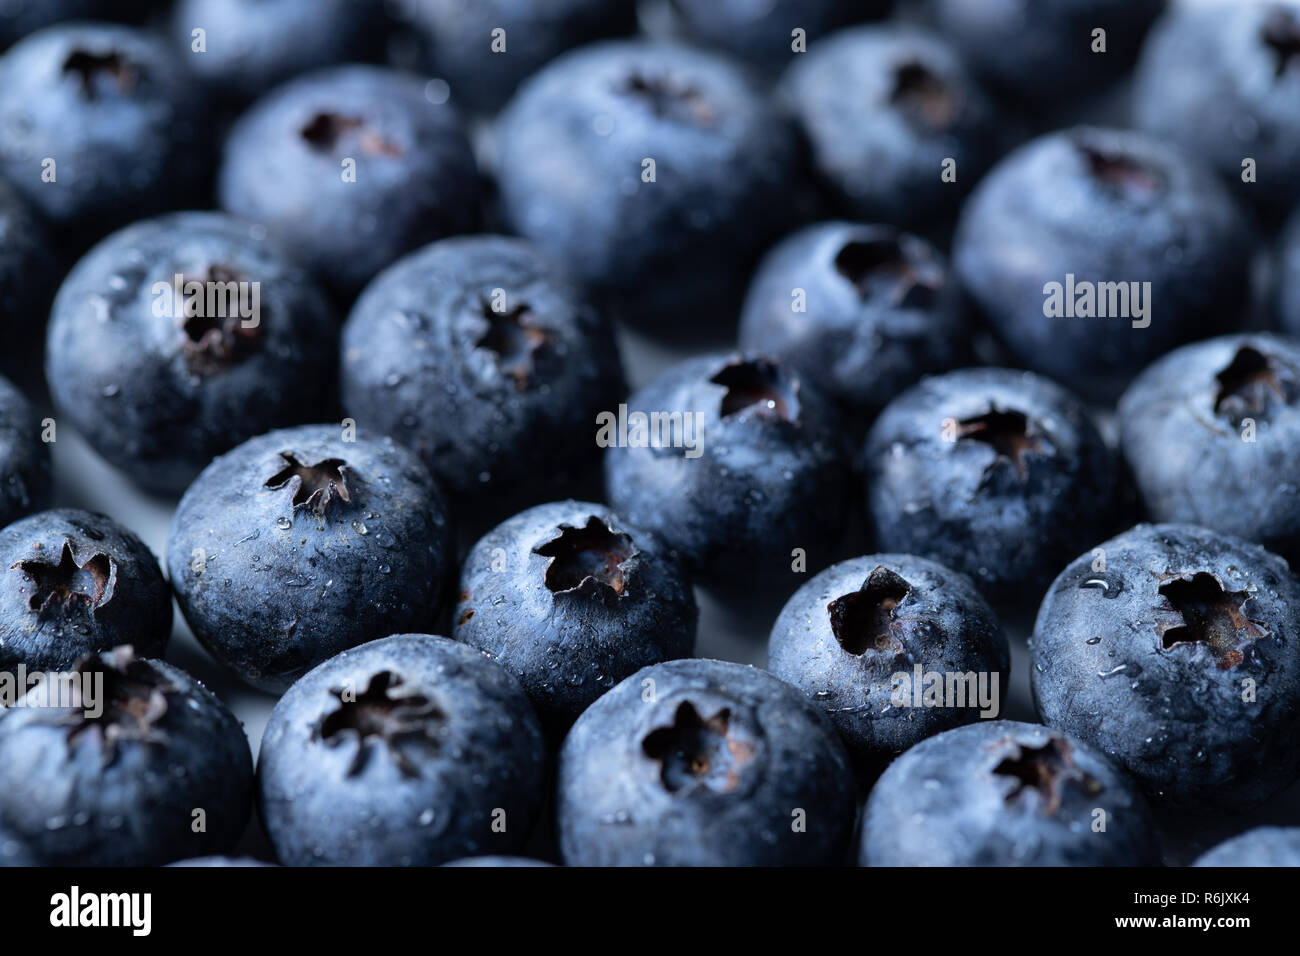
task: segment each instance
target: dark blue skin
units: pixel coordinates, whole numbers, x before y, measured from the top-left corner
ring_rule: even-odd
[[[913,680],[916,664],[926,671],[998,676],[992,716],[999,714],[1010,670],[1009,646],[996,616],[968,578],[931,561],[909,555],[875,554],[840,562],[810,579],[786,604],[772,629],[768,647],[768,670],[802,690],[831,719],[853,755],[865,764],[877,763],[903,751],[920,740],[953,727],[985,719],[975,698],[962,707],[894,707],[894,675],[904,671]]]
[[[426,79],[377,67],[351,64],[315,71],[296,78],[263,96],[237,121],[228,138],[218,179],[219,204],[228,211],[265,224],[300,262],[343,293],[351,293],[403,254],[435,239],[473,229],[478,219],[479,182],[473,154],[455,109],[447,103],[436,104],[426,97]],[[355,181],[344,181],[346,159],[355,161]]]
[[[960,50],[982,80],[1010,98],[1041,110],[1067,99],[1099,91],[1128,72],[1134,64],[1146,32],[1165,7],[1165,0],[931,0],[931,9],[936,24]],[[1106,53],[1092,53],[1093,29],[1106,29]]]
[[[1293,336],[1300,336],[1300,211],[1292,218],[1283,234],[1278,261],[1279,282],[1278,295],[1278,316],[1281,330]]]
[[[505,521],[477,542],[463,563],[452,638],[477,648],[517,676],[545,723],[566,727],[598,697],[640,667],[692,655],[697,613],[690,584],[674,554],[647,532],[626,524],[606,507],[588,502],[564,501],[536,506]]]
[[[440,241],[406,257],[377,277],[355,304],[343,334],[342,390],[345,409],[363,428],[390,435],[417,451],[463,512],[484,530],[523,507],[567,493],[599,473],[599,450],[594,440],[596,414],[616,408],[625,391],[612,328],[543,254],[522,239],[475,235]]]
[[[898,393],[925,374],[948,370],[963,362],[969,352],[970,329],[962,305],[960,291],[940,254],[923,240],[889,226],[835,221],[808,226],[783,240],[764,257],[752,279],[742,312],[739,335],[741,349],[774,356],[800,369],[831,394],[854,420],[865,422]],[[804,290],[804,312],[793,311],[795,289]]]
[[[1047,727],[1011,721],[980,721],[924,740],[898,758],[876,783],[865,806],[859,849],[860,866],[1156,866],[1161,862],[1152,817],[1140,791],[1093,747]],[[1104,811],[1105,831],[1095,830],[1099,810]]]
[[[842,534],[852,478],[836,410],[800,372],[762,357],[734,354],[695,357],[679,363],[627,400],[628,412],[683,414],[683,420],[697,421],[698,458],[685,458],[686,448],[672,446],[672,435],[664,435],[662,447],[609,447],[605,456],[606,494],[615,511],[635,526],[653,532],[679,553],[704,585],[733,593],[788,593],[799,583],[793,551],[802,548],[805,571],[828,565]]]
[[[1181,343],[1234,328],[1248,308],[1251,236],[1241,211],[1210,172],[1179,151],[1138,132],[1076,127],[1034,140],[1006,157],[982,180],[963,209],[953,248],[953,262],[960,280],[999,338],[1021,363],[1091,393],[1112,393],[1148,362]],[[1077,282],[1151,282],[1146,328],[1134,328],[1135,317],[1045,316],[1046,283],[1065,284],[1070,273]]]
[[[254,438],[215,460],[187,490],[175,513],[167,549],[169,575],[182,612],[201,644],[248,683],[266,690],[283,690],[306,671],[344,649],[411,626],[431,626],[437,619],[451,560],[449,521],[440,491],[416,456],[387,438],[342,439],[339,425],[315,425],[277,431]]]
[[[133,224],[105,239],[76,265],[60,287],[51,316],[46,353],[47,380],[60,418],[73,424],[99,453],[149,491],[176,496],[214,456],[272,428],[320,420],[334,415],[338,325],[316,280],[255,225],[218,213],[177,213]],[[238,300],[214,297],[215,315],[204,300],[200,314],[187,317],[185,295],[175,301],[174,275],[218,291],[221,283],[258,283],[258,312],[249,320],[239,314]],[[242,303],[252,306],[251,290]]]
[[[253,769],[247,740],[238,720],[208,689],[184,672],[162,661],[137,658],[129,646],[82,660],[77,673],[103,674],[102,715],[89,717],[84,697],[73,697],[76,707],[20,706],[0,712],[0,829],[7,828],[45,864],[60,866],[151,866],[188,858],[229,852],[242,834],[251,808]],[[36,701],[51,688],[47,684],[30,691],[28,701]],[[202,819],[204,832],[193,832]]]
[[[513,229],[557,257],[620,316],[660,335],[674,329],[725,328],[735,311],[751,266],[761,250],[798,220],[801,171],[795,130],[778,115],[743,71],[720,55],[670,43],[613,41],[591,45],[564,55],[530,78],[503,112],[496,127],[497,171],[503,213]],[[655,160],[655,182],[642,182],[646,157]]]
[[[42,427],[34,409],[17,388],[4,378],[0,378],[0,529],[26,515],[48,506],[52,497],[51,457],[49,447],[42,439]]]
[[[1267,3],[1184,4],[1172,10],[1153,30],[1138,67],[1133,92],[1133,116],[1138,126],[1181,146],[1213,168],[1242,200],[1251,201],[1266,218],[1280,219],[1300,200],[1300,185],[1295,174],[1295,157],[1300,151],[1300,120],[1294,106],[1300,95],[1300,4],[1294,0],[1271,0]],[[1255,183],[1242,183],[1243,160],[1250,156],[1257,162]]]
[[[1300,827],[1285,827],[1261,826],[1252,829],[1219,844],[1195,860],[1192,865],[1197,867],[1300,867]]]
[[[204,123],[204,99],[164,41],[138,29],[99,23],[79,23],[49,27],[23,39],[0,58],[0,127],[7,131],[0,141],[0,174],[78,249],[126,222],[196,201],[208,176],[210,151]],[[43,181],[41,164],[46,157],[56,160],[55,182]]]
[[[523,80],[568,49],[605,38],[636,32],[636,3],[630,0],[507,0],[418,0],[397,6],[395,16],[406,23],[422,42],[429,73],[448,81],[454,102],[475,110],[490,111],[501,107]],[[505,30],[505,51],[497,53],[493,47],[493,30]]]
[[[1041,720],[1097,747],[1140,782],[1152,798],[1183,807],[1244,808],[1289,786],[1300,772],[1300,753],[1293,744],[1300,729],[1299,584],[1281,558],[1238,538],[1188,525],[1139,525],[1082,556],[1059,574],[1041,606],[1030,646],[1034,697]]]
[[[152,552],[135,534],[101,514],[66,508],[39,512],[0,530],[0,669],[9,670],[23,663],[29,671],[65,669],[86,655],[126,644],[134,645],[142,656],[161,657],[167,647],[173,620],[170,589]]]
[[[733,55],[751,60],[765,67],[781,67],[797,57],[792,50],[792,30],[802,29],[807,50],[821,45],[832,32],[851,23],[886,16],[894,0],[722,0],[670,0],[687,34],[708,45],[725,48]]]
[[[807,56],[797,56],[781,81],[778,94],[784,106],[796,118],[810,142],[816,171],[831,195],[832,209],[869,222],[885,222],[901,228],[925,228],[954,220],[963,197],[999,155],[1004,121],[965,69],[958,54],[940,36],[908,26],[863,26],[839,32],[810,47]],[[948,159],[955,160],[955,182],[945,182],[940,176]]]
[[[258,767],[261,815],[279,861],[285,865],[414,866],[435,865],[472,855],[514,854],[522,847],[540,806],[545,780],[545,748],[538,720],[518,683],[503,669],[469,647],[430,635],[403,634],[372,642],[329,659],[297,682],[276,705],[263,736]]]
[[[1300,555],[1300,488],[1289,478],[1300,471],[1300,342],[1271,334],[1242,334],[1187,345],[1158,360],[1135,380],[1119,403],[1121,445],[1151,520],[1195,524],[1264,544],[1269,549],[1286,556]]]
[[[35,349],[44,328],[50,301],[59,280],[58,262],[52,251],[52,241],[44,225],[12,188],[0,181],[0,334],[5,345],[0,360],[0,370],[21,376],[29,369]]]
[[[596,701],[577,721],[560,750],[557,784],[557,821],[562,857],[567,866],[629,866],[838,865],[853,830],[855,792],[848,756],[829,722],[795,689],[759,668],[715,660],[689,659],[662,663],[637,672]]]
[[[382,52],[385,22],[383,0],[180,0],[172,10],[170,28],[176,50],[191,72],[217,97],[232,102],[246,102],[291,77],[308,70],[345,62],[374,59]],[[195,52],[192,31],[201,27],[206,33],[204,52]]]
[[[1065,390],[1035,374],[1007,369],[974,368],[925,379],[889,404],[869,431],[863,457],[868,509],[880,549],[924,556],[966,574],[993,600],[1019,605],[1032,604],[1055,573],[1079,551],[1109,530],[1116,518],[1117,464],[1082,404]]]

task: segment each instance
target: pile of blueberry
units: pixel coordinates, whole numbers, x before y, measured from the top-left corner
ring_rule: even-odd
[[[648,0],[0,0],[0,865],[1154,865],[1197,861],[1206,865],[1300,865],[1300,583],[1287,562],[1300,559],[1300,0]],[[65,442],[83,442],[172,516],[163,559],[70,469]],[[275,702],[256,752],[231,707],[174,661],[228,673]]]

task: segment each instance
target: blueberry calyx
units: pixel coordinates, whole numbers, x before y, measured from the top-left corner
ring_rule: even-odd
[[[702,92],[693,86],[666,75],[653,76],[638,72],[627,77],[622,86],[622,92],[644,103],[655,116],[704,127],[712,126],[716,118],[714,109]]]
[[[1281,401],[1290,402],[1295,398],[1295,382],[1282,366],[1270,356],[1246,344],[1238,349],[1231,362],[1216,375],[1218,390],[1214,403],[1214,411],[1219,414],[1227,414],[1234,419],[1261,413],[1266,409],[1271,394]]]
[[[324,716],[318,728],[318,738],[330,747],[338,747],[346,741],[355,741],[357,749],[346,773],[348,777],[357,776],[364,770],[376,743],[383,743],[403,778],[420,778],[420,770],[405,751],[407,744],[416,744],[437,751],[439,727],[447,716],[419,687],[405,683],[401,677],[389,671],[380,671],[372,676],[365,691],[360,696],[342,688],[332,690],[340,705]]]
[[[1291,10],[1279,6],[1272,9],[1261,30],[1261,41],[1272,50],[1277,57],[1275,77],[1280,79],[1291,67],[1300,62],[1300,22]]]
[[[740,787],[742,770],[753,758],[756,749],[753,741],[742,735],[733,726],[730,708],[720,708],[710,718],[702,718],[694,703],[688,700],[678,704],[671,724],[651,731],[641,742],[644,755],[661,764],[660,779],[666,789],[674,793],[701,787],[720,793],[732,793]]]
[[[300,131],[300,136],[316,150],[332,152],[340,148],[342,141],[350,135],[355,134],[362,153],[369,155],[380,155],[393,157],[402,156],[402,150],[398,145],[387,140],[369,126],[364,118],[341,115],[329,112],[319,112]]]
[[[855,656],[861,656],[868,651],[892,654],[902,653],[904,649],[897,635],[896,609],[911,591],[911,585],[895,572],[882,566],[877,566],[868,576],[859,590],[842,596],[827,605],[832,632],[843,651]]]
[[[889,101],[899,108],[908,118],[939,133],[950,128],[957,114],[958,102],[953,90],[923,63],[914,60],[897,65],[894,74],[894,84]]]
[[[867,301],[883,298],[893,307],[929,309],[943,281],[938,269],[910,260],[896,236],[891,238],[848,241],[835,256],[834,265],[837,272],[853,285],[860,298]]]
[[[724,418],[736,417],[746,412],[796,423],[799,415],[798,382],[779,365],[766,359],[759,358],[751,360],[735,360],[727,364],[710,379],[711,383],[723,386],[726,390],[720,404],[720,415]]]
[[[547,331],[532,324],[533,311],[528,304],[521,304],[509,312],[503,312],[493,309],[490,303],[483,300],[482,316],[486,323],[485,330],[475,343],[476,347],[486,349],[494,353],[501,371],[513,380],[517,391],[525,391],[536,368],[535,363],[537,354],[553,340]]]
[[[95,100],[105,88],[124,94],[132,92],[136,87],[139,77],[138,67],[125,56],[117,52],[99,54],[80,49],[70,52],[63,64],[63,72],[77,76],[83,95],[89,100]]]
[[[1132,201],[1145,201],[1150,199],[1161,189],[1162,179],[1158,172],[1134,157],[1102,149],[1087,143],[1076,144],[1086,163],[1088,172],[1094,181],[1108,190]]]
[[[92,614],[112,599],[116,584],[117,566],[107,554],[96,552],[80,563],[74,555],[71,540],[64,539],[58,563],[31,558],[17,562],[11,566],[11,570],[19,570],[35,585],[28,601],[29,610],[39,615],[58,610],[67,613],[76,608],[85,608]]]
[[[957,441],[971,440],[985,443],[993,449],[996,456],[990,470],[1003,460],[1013,465],[1022,483],[1027,479],[1029,463],[1027,455],[1044,452],[1043,441],[1035,434],[1028,416],[1018,411],[990,408],[990,412],[957,421]]]
[[[1064,786],[1068,783],[1078,786],[1088,795],[1100,793],[1103,788],[1100,782],[1077,766],[1073,757],[1073,748],[1063,736],[1053,735],[1041,747],[1034,747],[1018,743],[1009,737],[993,746],[997,748],[1009,742],[1012,747],[1012,754],[1005,757],[991,770],[994,774],[1011,778],[1015,782],[1005,795],[1005,802],[1010,803],[1031,792],[1037,793],[1047,815],[1053,815],[1062,805]]]
[[[1246,615],[1245,606],[1254,596],[1248,591],[1227,592],[1215,575],[1205,572],[1191,574],[1168,574],[1161,576],[1164,581],[1158,591],[1167,603],[1158,610],[1177,614],[1177,620],[1160,623],[1157,628],[1163,650],[1168,651],[1178,646],[1201,644],[1207,646],[1214,656],[1220,669],[1229,670],[1242,662],[1246,645],[1267,635],[1266,629]]]
[[[261,339],[262,327],[260,321],[253,325],[246,325],[240,314],[216,315],[206,314],[212,311],[227,311],[223,306],[216,309],[209,309],[206,302],[195,297],[185,300],[185,315],[180,327],[183,334],[182,349],[189,369],[200,376],[214,374],[241,362],[254,352]],[[240,274],[223,265],[210,265],[202,281],[205,288],[215,284],[225,286],[242,281]],[[224,296],[213,296],[214,304],[227,302]]]
[[[585,526],[559,525],[559,535],[533,549],[535,554],[550,558],[545,575],[545,586],[555,594],[579,592],[616,597],[625,597],[638,553],[629,535],[614,530],[595,516],[589,516]]]
[[[334,500],[339,500],[350,505],[352,499],[348,481],[349,468],[345,461],[335,458],[326,459],[309,466],[302,463],[292,451],[284,451],[279,454],[287,466],[267,480],[265,487],[272,490],[277,490],[287,487],[293,487],[292,502],[293,510],[304,508],[311,511],[318,517],[323,517]]]

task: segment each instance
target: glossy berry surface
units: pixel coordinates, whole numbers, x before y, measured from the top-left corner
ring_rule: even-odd
[[[697,612],[690,584],[676,555],[649,533],[629,525],[604,506],[588,502],[566,501],[535,506],[507,520],[477,542],[464,559],[452,637],[484,652],[517,677],[544,719],[566,725],[604,692],[640,668],[693,653]]]
[[[936,563],[910,555],[875,554],[837,563],[806,582],[782,609],[769,637],[767,669],[800,689],[830,718],[854,756],[864,761],[886,760],[922,739],[956,726],[999,715],[1010,669],[1009,647],[996,616],[968,578]],[[962,699],[926,701],[922,695],[926,674],[962,674]],[[988,701],[980,701],[978,687],[990,690]],[[965,681],[966,675],[975,675],[974,685]]]
[[[167,551],[169,575],[183,614],[199,641],[219,660],[257,687],[280,691],[318,663],[347,648],[404,627],[432,624],[437,618],[450,562],[448,517],[438,488],[416,456],[387,438],[343,440],[338,426],[316,425],[276,431],[254,438],[213,461],[187,490],[174,515]]]
[[[376,278],[355,304],[343,334],[342,389],[344,406],[361,428],[387,434],[417,451],[451,497],[475,512],[484,528],[518,510],[599,474],[599,449],[594,439],[596,415],[616,407],[624,392],[622,373],[611,326],[545,255],[523,240],[492,235],[444,239],[407,256]]]
[[[836,33],[794,59],[778,90],[783,105],[795,116],[811,145],[815,169],[831,192],[833,209],[869,222],[886,222],[906,229],[953,220],[967,189],[981,177],[998,154],[1003,124],[991,102],[968,75],[958,54],[940,37],[918,29],[891,25],[860,27]],[[954,175],[943,177],[946,163]]]
[[[976,367],[925,379],[887,405],[868,433],[862,460],[869,513],[880,548],[924,556],[970,576],[993,599],[1015,604],[1031,604],[1057,570],[1109,528],[1116,515],[1117,464],[1081,402],[1053,382],[1029,372]]]
[[[229,852],[242,832],[250,812],[253,770],[248,743],[239,723],[222,702],[188,674],[165,662],[137,657],[129,646],[81,660],[67,699],[45,697],[55,691],[47,682],[30,691],[24,705],[0,712],[0,832],[7,828],[44,864],[60,866],[152,866],[189,857]]]
[[[861,831],[859,864],[870,866],[1102,866],[1159,865],[1159,852],[1151,816],[1141,793],[1093,747],[1050,728],[1010,721],[980,721],[924,740],[894,762],[875,785],[866,804]]]
[[[255,224],[218,213],[189,212],[137,222],[103,240],[72,269],[56,296],[48,333],[45,371],[59,415],[79,429],[99,454],[151,491],[177,495],[217,455],[269,429],[333,417],[338,325],[317,282]]]
[[[785,238],[766,254],[753,276],[742,310],[739,337],[741,349],[775,357],[797,368],[834,397],[850,416],[864,421],[924,374],[945,371],[962,363],[968,353],[970,333],[958,286],[942,256],[926,241],[889,226],[833,220],[806,227]]]
[[[342,292],[353,292],[399,256],[439,237],[470,230],[477,222],[478,180],[474,158],[455,108],[430,96],[426,80],[372,65],[347,65],[310,72],[270,91],[239,117],[227,140],[218,180],[219,202],[226,211],[264,224],[301,263]]]
[[[1252,239],[1244,217],[1228,193],[1196,159],[1140,132],[1077,127],[1035,139],[1000,161],[976,188],[962,212],[953,247],[953,263],[965,289],[1003,343],[1026,366],[1099,394],[1125,382],[1141,367],[1178,344],[1236,327],[1249,303],[1248,265]],[[1047,284],[1058,283],[1060,294],[1053,297]]]
[[[557,817],[562,857],[567,865],[825,865],[838,863],[851,832],[854,813],[854,787],[844,747],[818,710],[795,689],[758,668],[713,660],[695,659],[666,662],[637,672],[596,701],[577,721],[561,749],[557,786]]]
[[[405,634],[374,641],[336,656],[303,676],[278,702],[264,733],[258,768],[261,812],[279,861],[286,865],[435,865],[471,854],[514,854],[527,837],[540,804],[544,773],[544,743],[538,721],[522,690],[509,674],[474,650],[437,636]]]
[[[607,495],[616,512],[635,525],[656,534],[679,553],[704,584],[741,592],[771,588],[791,590],[797,580],[790,570],[800,548],[809,568],[829,564],[844,528],[843,510],[848,504],[850,469],[836,410],[801,373],[761,356],[736,355],[695,357],[677,365],[628,399],[628,432],[606,450],[605,469]],[[677,417],[648,419],[638,432],[632,423],[631,413]]]
[[[1254,828],[1221,843],[1197,858],[1192,865],[1198,867],[1300,867],[1300,827],[1261,826]]]
[[[620,316],[658,334],[698,325],[723,329],[736,310],[747,272],[763,247],[794,223],[800,168],[795,130],[778,116],[746,73],[724,56],[676,44],[614,41],[594,44],[558,58],[524,83],[496,124],[497,170],[503,212],[511,228],[554,255]]]
[[[1297,779],[1300,761],[1290,743],[1300,725],[1300,657],[1296,653],[1300,586],[1283,559],[1234,537],[1188,525],[1142,525],[1099,545],[1066,568],[1052,585],[1040,609],[1030,646],[1034,697],[1041,720],[1100,749],[1159,799],[1184,806],[1246,807],[1277,792]]]
[[[42,439],[42,426],[34,409],[18,389],[6,379],[0,377],[0,529],[34,511],[47,507],[52,498],[52,479],[49,447]]]
[[[1262,543],[1271,550],[1290,557],[1300,552],[1300,487],[1278,477],[1297,474],[1300,463],[1300,342],[1266,333],[1223,337],[1185,346],[1160,359],[1137,378],[1119,402],[1119,420],[1123,449],[1151,520],[1194,524]]]
[[[173,620],[170,589],[152,552],[135,534],[103,515],[65,508],[35,513],[0,530],[0,668],[9,670],[21,664],[31,671],[65,669],[87,655],[131,643],[142,656],[160,657],[167,647]]]

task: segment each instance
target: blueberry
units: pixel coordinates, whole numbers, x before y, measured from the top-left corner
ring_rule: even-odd
[[[640,668],[669,659],[691,656],[695,640],[696,608],[691,588],[675,555],[651,535],[622,521],[605,507],[587,502],[567,501],[539,505],[513,517],[488,533],[471,549],[464,562],[452,637],[484,652],[517,676],[545,722],[566,726],[605,691]]]
[[[565,50],[600,39],[629,34],[636,30],[636,4],[630,0],[511,0],[421,0],[399,6],[399,18],[405,19],[423,43],[430,73],[448,81],[453,99],[476,110],[495,110],[509,98],[520,82]]]
[[[1100,89],[1128,72],[1136,61],[1144,36],[1165,7],[1164,0],[931,0],[936,25],[953,41],[981,78],[1003,94],[1039,109]],[[1095,51],[1095,29],[1105,29],[1105,52]]]
[[[1010,665],[1009,648],[997,618],[968,578],[934,562],[909,555],[876,553],[835,564],[805,583],[785,606],[772,629],[768,650],[768,670],[802,690],[830,718],[854,756],[867,763],[887,758],[936,733],[1000,713]],[[960,700],[922,698],[928,674],[939,673],[946,687],[949,675],[958,675]]]
[[[1300,206],[1283,233],[1278,263],[1279,277],[1278,310],[1281,329],[1291,335],[1300,337]]]
[[[1300,200],[1300,183],[1295,174],[1295,157],[1300,151],[1300,119],[1294,106],[1300,97],[1300,4],[1292,0],[1272,0],[1262,3],[1181,4],[1160,21],[1143,50],[1133,90],[1133,114],[1137,125],[1196,154],[1267,214],[1285,213]],[[1254,180],[1243,186],[1243,162],[1253,159]]]
[[[75,266],[59,290],[51,316],[46,355],[47,378],[58,413],[72,423],[100,454],[148,490],[177,495],[215,455],[269,429],[333,416],[338,330],[326,299],[311,276],[261,235],[260,227],[217,213],[177,213],[133,224],[105,239]]]
[[[62,21],[88,18],[102,13],[106,5],[105,0],[5,0],[0,7],[0,51],[16,41],[37,30]]]
[[[243,832],[251,806],[252,766],[247,740],[238,721],[212,693],[185,672],[162,661],[140,658],[126,646],[81,660],[69,679],[37,685],[18,705],[0,712],[0,828],[7,828],[46,864],[64,866],[149,866],[189,857],[229,852]]]
[[[597,439],[608,446],[605,463],[607,495],[615,511],[633,525],[657,535],[680,554],[705,585],[736,593],[764,591],[787,593],[794,588],[793,565],[816,570],[829,563],[842,534],[850,491],[850,468],[836,411],[802,374],[781,363],[756,355],[699,356],[679,363],[627,400],[625,436],[622,425],[607,421]]]
[[[425,80],[373,66],[351,65],[323,69],[298,77],[263,96],[236,122],[227,141],[218,184],[220,203],[225,210],[264,223],[302,263],[343,292],[352,292],[404,253],[437,238],[471,229],[478,219],[478,179],[473,153],[454,108],[432,96]]]
[[[518,868],[551,867],[553,864],[538,860],[523,857],[505,856],[480,856],[464,858],[447,863],[442,866],[460,868]]]
[[[53,294],[58,281],[58,261],[52,250],[52,242],[44,225],[12,188],[0,180],[0,333],[5,343],[4,353],[0,357],[0,369],[21,375],[30,364],[35,345],[39,342]]]
[[[234,102],[250,100],[279,83],[307,70],[352,61],[376,58],[382,51],[384,36],[384,9],[381,0],[179,0],[172,11],[170,27],[176,48],[193,74],[217,97]],[[203,30],[203,49],[196,50],[195,30]]]
[[[208,466],[185,493],[174,515],[167,549],[169,572],[181,610],[197,638],[215,657],[256,687],[280,691],[315,665],[342,650],[405,627],[429,625],[436,621],[451,558],[447,515],[439,489],[416,457],[390,439],[340,439],[338,426],[318,425],[275,431],[247,441]]]
[[[1300,472],[1300,342],[1274,335],[1254,334],[1227,336],[1182,347],[1158,360],[1135,380],[1118,405],[1122,445],[1150,517],[1155,521],[1191,523],[1262,543],[1270,549],[1289,556],[1300,554],[1300,488],[1278,477]]]
[[[743,307],[740,328],[740,347],[786,361],[822,385],[854,418],[865,420],[924,374],[947,370],[961,363],[968,355],[970,334],[957,286],[940,254],[925,241],[891,227],[839,221],[811,225],[784,239],[765,256],[752,280]]]
[[[625,388],[612,329],[545,257],[523,240],[491,236],[446,239],[409,255],[380,275],[356,302],[343,334],[342,387],[345,408],[363,427],[388,434],[417,451],[442,485],[485,529],[520,508],[560,494],[599,471],[599,450],[594,441],[596,414],[614,408]]]
[[[1095,748],[1055,730],[1013,721],[981,721],[928,738],[906,752],[887,769],[871,792],[864,811],[858,862],[871,866],[1107,866],[1159,865],[1159,854],[1150,813],[1140,793]]]
[[[993,599],[1015,605],[1034,601],[1052,577],[1073,556],[1107,530],[1116,518],[1117,464],[1082,404],[1064,389],[1032,373],[993,368],[963,369],[923,380],[886,406],[867,436],[863,461],[869,511],[881,549],[924,556],[970,576]]]
[[[512,228],[556,256],[618,314],[651,330],[688,327],[719,328],[734,316],[748,271],[762,248],[784,232],[800,213],[794,195],[802,172],[795,129],[779,117],[747,75],[723,56],[670,43],[609,41],[564,54],[526,82],[502,114],[496,128],[498,175],[503,211]]]
[[[0,58],[0,127],[6,131],[0,142],[0,175],[66,236],[79,249],[125,222],[187,204],[197,198],[209,170],[203,122],[204,100],[162,40],[135,28],[98,23],[78,23],[48,27],[23,39]]]
[[[42,441],[42,429],[34,409],[14,386],[4,378],[0,378],[0,529],[28,514],[48,506],[52,497],[51,458],[48,444]]]
[[[961,281],[1003,343],[1029,367],[1094,392],[1111,391],[1148,362],[1176,345],[1230,328],[1240,320],[1249,303],[1249,260],[1251,239],[1245,220],[1223,187],[1208,172],[1176,150],[1137,132],[1078,127],[1034,140],[1000,162],[976,188],[962,214],[954,244],[954,264]]]
[[[1300,638],[1300,585],[1281,558],[1232,536],[1188,525],[1141,525],[1080,556],[1056,578],[1041,607],[1030,646],[1035,703],[1044,722],[1101,749],[1156,797],[1185,806],[1239,807],[1260,801],[1292,783],[1300,772],[1300,754],[1293,745],[1300,728],[1300,659],[1293,644]]]
[[[248,857],[210,856],[188,859],[174,862],[166,865],[175,868],[251,868],[272,867],[276,865]]]
[[[854,781],[843,745],[816,707],[794,689],[762,669],[722,661],[693,659],[670,661],[640,670],[596,701],[577,721],[564,743],[558,764],[557,819],[563,861],[569,865],[825,865],[838,863],[850,838],[855,810]]]
[[[526,839],[541,800],[545,769],[543,735],[526,697],[507,672],[472,649],[439,637],[411,634],[379,639],[326,661],[298,681],[277,703],[263,735],[258,771],[263,820],[279,861],[287,865],[434,865],[472,854],[515,853]]]
[[[710,45],[723,47],[734,55],[752,60],[763,66],[780,66],[794,59],[795,30],[800,30],[803,49],[821,48],[832,31],[856,22],[884,17],[890,10],[894,0],[722,0],[673,0],[672,5],[688,35]]]
[[[173,620],[170,590],[151,551],[137,536],[104,515],[68,508],[38,512],[0,530],[0,669],[10,669],[22,663],[29,671],[65,669],[85,655],[127,644],[134,645],[142,656],[161,657],[167,647]]]
[[[966,72],[957,53],[938,36],[910,27],[890,25],[861,27],[839,32],[811,47],[807,55],[796,58],[779,85],[781,100],[797,120],[811,143],[814,167],[833,195],[833,205],[856,217],[914,229],[952,221],[967,188],[981,177],[1000,152],[1001,124],[993,106]],[[949,162],[956,179],[945,178]]]
[[[1196,867],[1293,867],[1300,866],[1300,827],[1259,826],[1219,844],[1198,858],[1192,865]]]

